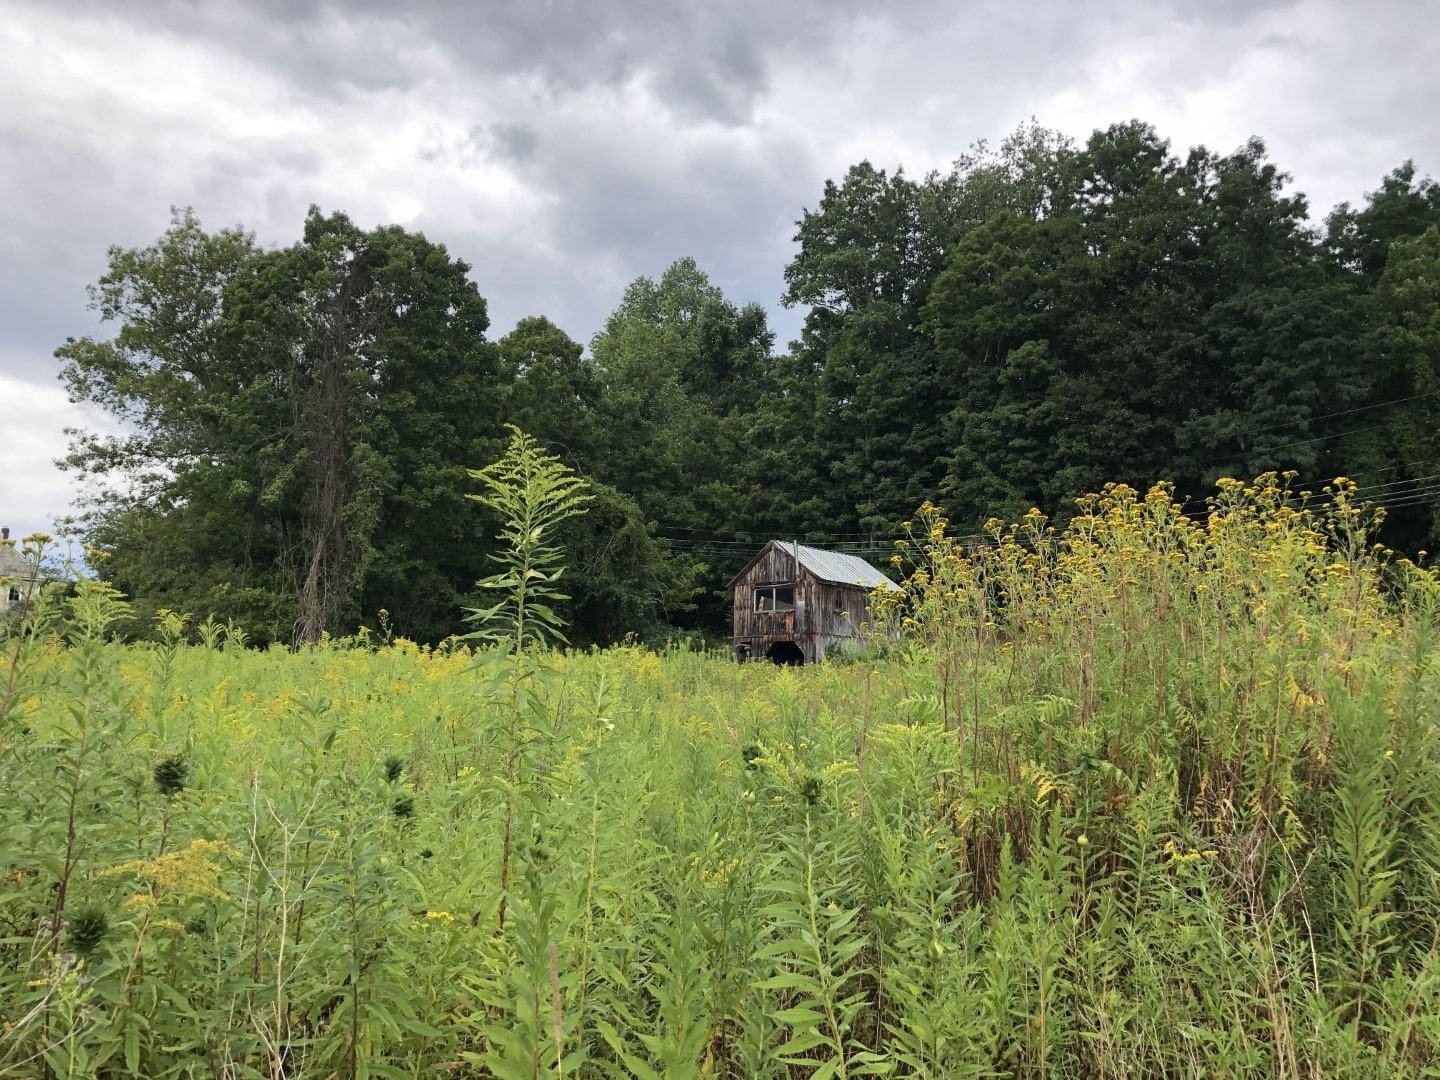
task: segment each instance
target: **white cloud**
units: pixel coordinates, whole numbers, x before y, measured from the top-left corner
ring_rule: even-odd
[[[1150,122],[1181,151],[1197,143],[1226,154],[1256,135],[1265,140],[1271,159],[1293,176],[1292,187],[1308,195],[1312,219],[1319,221],[1340,201],[1358,202],[1391,169],[1413,156],[1423,171],[1440,172],[1440,116],[1422,103],[1440,91],[1440,71],[1427,59],[1440,39],[1440,11],[1398,1],[1363,7],[1330,0],[1309,0],[1286,9],[1256,7],[1246,18],[1224,24],[1169,20],[1088,58],[1082,78],[1035,106],[1041,121],[1082,137],[1094,128],[1132,117]]]
[[[597,329],[629,280],[692,254],[736,300],[777,304],[795,218],[818,201],[823,183],[863,157],[916,174],[948,164],[978,138],[997,140],[1030,116],[1081,140],[1095,127],[1139,117],[1182,150],[1196,142],[1225,153],[1257,133],[1321,216],[1339,199],[1357,200],[1407,156],[1428,172],[1440,172],[1440,67],[1433,63],[1440,8],[1410,0],[1234,0],[1228,3],[905,0],[891,5],[753,0],[703,6],[632,0],[603,4],[416,0],[403,12],[377,0],[334,5],[304,0],[246,0],[208,5],[0,2],[0,393],[0,511],[19,506],[37,524],[66,508],[70,494],[47,460],[65,450],[60,428],[77,415],[50,381],[56,344],[99,329],[84,306],[84,287],[102,272],[107,244],[143,245],[165,228],[170,204],[193,206],[211,228],[242,222],[268,244],[294,241],[308,204],[347,211],[362,227],[390,221],[421,229],[469,263],[500,334],[525,314],[546,314],[582,341]],[[782,344],[797,329],[795,312],[776,313]]]
[[[50,531],[53,520],[71,510],[76,492],[70,477],[55,466],[55,460],[67,453],[68,441],[63,430],[68,427],[85,427],[108,433],[118,433],[118,428],[100,413],[71,403],[59,386],[46,386],[0,373],[0,525],[10,525],[14,537],[37,531]]]

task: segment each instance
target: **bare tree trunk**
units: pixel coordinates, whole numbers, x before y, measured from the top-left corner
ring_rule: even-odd
[[[352,352],[353,310],[362,279],[361,256],[353,257],[338,296],[330,337],[321,352],[314,391],[308,463],[311,481],[301,553],[307,569],[299,590],[299,612],[294,637],[296,646],[319,641],[326,631],[335,631],[352,576],[356,546],[346,533],[344,512],[353,495],[353,476],[346,428],[347,412],[346,374]]]

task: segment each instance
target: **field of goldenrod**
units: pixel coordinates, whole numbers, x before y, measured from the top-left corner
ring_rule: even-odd
[[[577,654],[423,647],[369,637],[299,652],[257,652],[169,615],[149,646],[111,640],[124,601],[89,581],[9,628],[0,678],[0,1076],[505,1077],[1423,1076],[1440,1072],[1440,673],[1437,575],[1372,547],[1369,516],[1344,483],[1305,499],[1275,479],[1223,484],[1208,513],[1186,516],[1164,490],[1107,489],[1059,533],[1036,514],[976,545],[953,542],[938,509],[924,507],[898,554],[909,588],[892,615],[905,629],[898,647],[808,669],[738,666],[723,656],[624,648]]]

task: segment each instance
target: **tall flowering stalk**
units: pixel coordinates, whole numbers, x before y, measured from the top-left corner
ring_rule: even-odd
[[[533,439],[512,424],[512,439],[503,458],[470,476],[485,484],[485,494],[469,496],[500,514],[503,524],[498,536],[504,547],[491,557],[503,570],[479,582],[479,587],[499,595],[496,604],[471,611],[468,620],[478,625],[470,638],[496,646],[488,658],[499,662],[510,661],[492,686],[501,686],[508,723],[505,758],[504,818],[498,922],[504,929],[512,847],[511,841],[522,744],[521,717],[533,668],[528,651],[565,641],[562,620],[552,605],[569,597],[556,587],[563,573],[563,551],[553,538],[560,523],[581,513],[590,496],[583,492],[584,483],[555,458],[545,453]]]
[[[499,594],[500,599],[490,607],[472,610],[468,620],[479,625],[470,637],[499,645],[505,650],[565,641],[563,623],[551,604],[570,598],[555,587],[564,571],[562,550],[553,538],[560,523],[581,513],[590,496],[583,492],[584,483],[555,458],[545,453],[532,438],[511,424],[512,439],[505,455],[498,462],[469,474],[485,485],[486,493],[468,496],[499,513],[504,523],[497,537],[504,547],[490,557],[504,569],[478,582],[479,588]]]

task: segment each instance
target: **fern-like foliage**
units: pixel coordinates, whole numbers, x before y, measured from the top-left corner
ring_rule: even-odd
[[[584,481],[572,474],[559,460],[545,453],[534,439],[511,424],[512,439],[503,458],[482,470],[469,470],[472,477],[485,485],[485,494],[467,496],[494,510],[504,522],[497,536],[502,548],[490,556],[503,570],[478,582],[478,587],[501,596],[493,606],[470,610],[468,620],[477,626],[470,638],[518,648],[566,642],[562,621],[552,605],[570,598],[556,587],[564,571],[562,550],[553,537],[559,524],[581,513],[591,496],[584,492]]]

